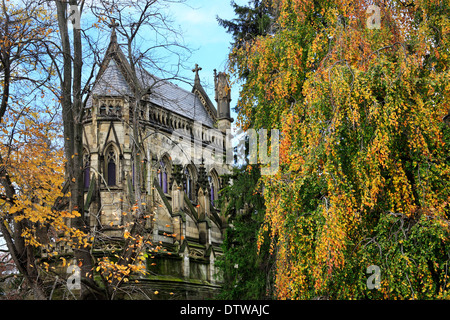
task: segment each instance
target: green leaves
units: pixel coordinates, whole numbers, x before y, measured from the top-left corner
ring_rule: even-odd
[[[323,295],[333,298],[429,298],[446,297],[448,291],[446,270],[450,255],[447,243],[449,239],[450,149],[450,132],[441,122],[450,105],[450,88],[448,84],[448,57],[450,26],[448,5],[417,2],[411,9],[395,3],[383,4],[381,30],[367,30],[366,25],[366,3],[337,1],[295,1],[279,0],[274,3],[279,11],[275,23],[277,28],[274,34],[257,37],[245,47],[235,49],[231,55],[233,69],[243,83],[239,104],[239,120],[243,127],[279,128],[282,132],[280,151],[280,172],[274,177],[260,179],[265,189],[264,197],[266,212],[259,236],[259,243],[270,240],[273,250],[277,249],[276,292],[278,298],[312,298]],[[369,291],[366,286],[366,268],[370,265],[380,265],[382,275],[380,291]]]
[[[253,166],[245,166],[239,169],[235,167],[232,175],[225,179],[233,181],[221,191],[220,203],[225,213],[228,217],[229,228],[225,232],[224,242],[222,246],[224,253],[217,263],[224,276],[225,283],[220,297],[224,299],[263,299],[271,297],[271,269],[275,259],[270,253],[270,241],[266,241],[260,246],[257,241],[264,216],[264,200],[259,188],[260,168]]]

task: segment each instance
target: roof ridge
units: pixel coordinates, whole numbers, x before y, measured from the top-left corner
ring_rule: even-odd
[[[110,75],[120,74],[123,79],[124,83],[118,83],[119,87],[116,93],[128,95],[123,90],[130,91],[131,95],[135,87],[140,91],[147,88],[153,91],[146,100],[168,110],[192,120],[201,122],[210,127],[214,127],[215,117],[215,109],[208,95],[201,85],[194,84],[191,91],[183,88],[169,80],[177,78],[175,77],[165,79],[154,74],[142,66],[137,64],[132,68],[127,58],[119,45],[112,36],[112,40],[109,45],[101,65],[95,81],[93,91],[103,92],[113,85],[109,79],[104,79],[105,71],[112,68]],[[200,88],[197,93],[193,90]],[[110,64],[112,60],[115,64]]]
[[[140,67],[139,66],[137,70],[144,71],[149,76],[156,79],[156,80],[169,85],[175,88],[176,89],[184,91],[190,95],[195,96],[195,94],[191,91],[185,89],[172,82],[167,79],[164,79],[153,74],[144,68]]]

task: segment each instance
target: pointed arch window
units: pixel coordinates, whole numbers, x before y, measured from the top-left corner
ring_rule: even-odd
[[[210,187],[210,198],[211,204],[214,208],[215,206],[215,201],[218,200],[219,182],[218,178],[217,173],[213,170],[208,177],[208,179]]]
[[[109,186],[113,186],[117,185],[117,155],[113,148],[111,147],[107,150],[106,157],[106,177],[107,185]]]
[[[192,167],[188,166],[187,166],[184,171],[184,178],[185,176],[184,183],[184,189],[189,199],[193,201],[195,199],[194,180],[195,175],[194,174]]]
[[[159,168],[158,175],[159,183],[164,193],[168,193],[168,164],[167,160],[163,158],[160,162],[160,170]]]

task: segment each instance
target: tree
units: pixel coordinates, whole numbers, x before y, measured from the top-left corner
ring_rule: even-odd
[[[72,1],[66,2],[56,1],[58,22],[61,39],[62,59],[63,63],[60,72],[61,90],[60,94],[62,107],[64,128],[65,154],[67,158],[67,171],[70,194],[70,203],[73,210],[78,211],[78,216],[73,219],[72,226],[86,234],[92,236],[92,245],[96,240],[96,235],[89,233],[88,217],[84,213],[84,199],[82,155],[82,125],[86,110],[85,105],[90,96],[91,77],[83,85],[83,31],[79,28],[73,28],[73,37],[69,36],[67,14],[69,6],[79,8],[78,19],[82,20],[83,15],[90,14],[98,19],[98,23],[107,24],[112,30],[112,37],[118,46],[117,39],[121,36],[125,41],[126,55],[131,71],[130,76],[134,85],[128,99],[133,111],[130,123],[126,123],[132,128],[131,140],[135,143],[132,148],[135,168],[141,168],[143,144],[139,133],[140,125],[139,116],[141,112],[141,103],[144,95],[150,94],[152,87],[158,82],[142,83],[140,77],[145,71],[146,65],[156,68],[167,77],[169,73],[173,78],[178,76],[182,55],[179,55],[179,63],[174,70],[167,71],[161,66],[155,55],[150,55],[154,49],[163,49],[175,55],[177,48],[183,50],[187,48],[178,42],[179,33],[169,25],[164,11],[166,4],[154,0],[140,1],[96,1],[89,5],[82,1]],[[128,281],[133,272],[142,272],[142,264],[138,261],[146,257],[145,251],[153,244],[146,240],[143,230],[147,220],[151,218],[147,208],[154,208],[154,203],[145,202],[146,196],[141,193],[144,186],[143,172],[136,170],[133,201],[129,203],[131,220],[128,224],[129,230],[124,232],[125,244],[117,260],[105,255],[101,260],[92,256],[91,249],[85,247],[83,242],[74,250],[78,263],[81,267],[82,298],[103,298],[111,299],[117,297],[117,290]],[[161,38],[147,48],[137,45],[141,32],[152,30]],[[100,273],[103,289],[93,280],[96,273]],[[92,77],[95,72],[93,67],[90,73]],[[95,22],[94,27],[101,28]],[[183,4],[183,0],[175,1]],[[155,246],[157,251],[160,246]]]
[[[233,174],[225,176],[224,180],[232,182],[221,191],[221,200],[222,210],[228,218],[230,226],[226,231],[223,246],[224,254],[218,264],[224,274],[224,286],[221,294],[221,298],[234,299],[264,299],[271,298],[273,293],[273,267],[275,256],[269,246],[269,241],[263,241],[258,247],[257,242],[259,232],[264,218],[265,208],[261,190],[260,178],[261,176],[260,165],[248,165],[248,141],[245,141],[243,147],[246,160],[246,164],[233,168]],[[238,67],[239,73],[238,81],[246,81],[249,75],[249,69],[244,67],[241,56],[236,53],[240,50],[251,46],[259,37],[270,34],[273,30],[273,25],[275,14],[270,1],[256,1],[249,1],[248,6],[239,6],[232,0],[231,4],[237,17],[231,20],[225,20],[217,17],[219,25],[223,26],[233,37],[232,50],[229,56],[231,71]],[[234,110],[240,112],[239,106]]]
[[[40,59],[43,52],[39,44],[44,40],[51,30],[46,10],[40,7],[41,3],[27,2],[22,5],[7,4],[3,1],[1,5],[2,12],[0,41],[1,59],[2,94],[0,110],[0,119],[2,142],[0,149],[0,223],[0,229],[7,246],[10,256],[36,298],[43,299],[45,295],[42,286],[42,279],[39,275],[34,251],[37,244],[48,240],[44,231],[50,223],[54,229],[63,232],[68,230],[62,222],[67,213],[56,214],[51,208],[53,203],[61,192],[63,173],[62,155],[55,143],[57,134],[54,130],[56,126],[54,110],[49,103],[45,111],[37,109],[34,104],[44,87],[52,85],[48,82],[51,66]],[[48,161],[47,157],[52,157],[54,161]]]
[[[231,52],[229,56],[230,69],[230,73],[237,75],[237,82],[242,81],[244,86],[246,86],[246,80],[249,75],[250,70],[245,65],[245,57],[238,52],[242,49],[251,46],[254,41],[260,36],[264,36],[270,34],[274,29],[274,24],[276,12],[271,5],[271,1],[263,0],[254,0],[249,2],[248,6],[241,6],[232,1],[231,4],[237,17],[231,20],[227,20],[216,17],[219,24],[226,29],[227,32],[231,34],[233,39]],[[242,110],[239,102],[234,109],[239,115]]]
[[[272,298],[272,282],[275,256],[270,251],[270,240],[265,241],[258,247],[257,243],[259,232],[264,220],[265,208],[261,188],[258,183],[261,177],[259,166],[244,165],[240,168],[234,168],[233,173],[222,178],[232,182],[222,189],[220,198],[223,212],[228,218],[229,226],[225,233],[223,247],[224,253],[218,263],[224,277],[224,283],[220,298],[254,300]]]
[[[231,34],[233,38],[232,46],[235,48],[240,48],[246,45],[246,43],[251,43],[257,36],[266,35],[270,32],[274,18],[271,3],[268,1],[254,0],[249,2],[248,6],[241,6],[232,1],[231,4],[237,17],[231,20],[227,20],[217,17],[218,24],[226,29],[227,33]]]
[[[145,61],[159,65],[157,60],[146,60],[145,54],[135,44],[143,27],[152,28],[162,36],[165,29],[168,42],[170,33],[175,36],[175,31],[168,27],[167,21],[156,1],[137,2],[133,1],[94,2],[90,4],[84,1],[57,1],[53,2],[44,1],[7,5],[3,2],[1,57],[2,86],[1,123],[5,142],[1,147],[1,201],[0,228],[10,253],[19,271],[33,290],[34,299],[51,299],[57,287],[66,287],[64,276],[55,272],[55,268],[58,264],[65,269],[71,262],[56,248],[62,244],[73,248],[77,266],[81,268],[81,298],[115,298],[118,288],[126,283],[134,272],[141,272],[144,252],[151,246],[140,233],[140,226],[149,218],[142,210],[143,202],[133,203],[129,206],[134,220],[129,223],[135,227],[124,233],[126,244],[117,261],[106,255],[100,258],[93,256],[92,249],[96,240],[96,233],[92,234],[84,208],[84,196],[82,156],[82,123],[94,76],[97,71],[101,54],[91,34],[106,22],[105,16],[97,15],[98,22],[84,29],[76,27],[83,14],[95,16],[99,11],[115,17],[118,25],[113,27],[128,39],[127,45],[131,66],[145,66]],[[183,47],[176,42],[154,44],[153,49],[160,47],[174,53],[172,46]],[[137,107],[147,87],[133,93]],[[120,9],[126,6],[131,14],[127,18],[120,16]],[[139,154],[139,142],[137,133],[135,153]],[[99,275],[103,283],[94,280],[94,275]],[[63,136],[56,133],[62,126]],[[60,105],[61,119],[56,112]],[[45,256],[38,254],[46,250]],[[70,34],[70,24],[74,25]],[[82,67],[89,62],[88,68]],[[136,115],[140,110],[135,107]],[[140,123],[129,123],[136,126]]]
[[[232,57],[238,66],[235,72],[244,82],[238,103],[240,110],[239,120],[244,127],[277,128],[281,129],[280,170],[277,175],[263,177],[266,212],[264,231],[270,230],[270,237],[277,251],[276,294],[278,298],[431,298],[447,297],[448,293],[447,265],[449,261],[448,230],[450,171],[449,152],[450,132],[441,119],[448,113],[450,93],[445,84],[448,77],[449,19],[450,8],[447,3],[417,1],[412,4],[396,1],[380,4],[381,29],[373,28],[367,9],[370,2],[318,1],[296,1],[280,0],[273,3],[278,8],[277,33],[256,38],[250,45],[233,50]],[[379,290],[369,290],[366,285],[368,265],[378,265],[381,271],[381,286]]]

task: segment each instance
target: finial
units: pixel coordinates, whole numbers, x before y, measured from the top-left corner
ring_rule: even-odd
[[[218,81],[217,70],[215,69],[213,70],[214,76],[214,82],[215,94],[215,98],[216,102],[218,98],[218,89],[217,87],[218,83],[217,79]]]
[[[200,80],[198,72],[202,70],[202,68],[197,65],[199,64],[195,64],[195,68],[191,71],[194,72],[195,72],[195,83],[198,84],[196,83],[200,84]]]
[[[119,26],[119,23],[116,22],[114,18],[112,18],[110,24],[108,24],[108,27],[112,29],[111,38],[111,42],[117,42],[116,28]]]

